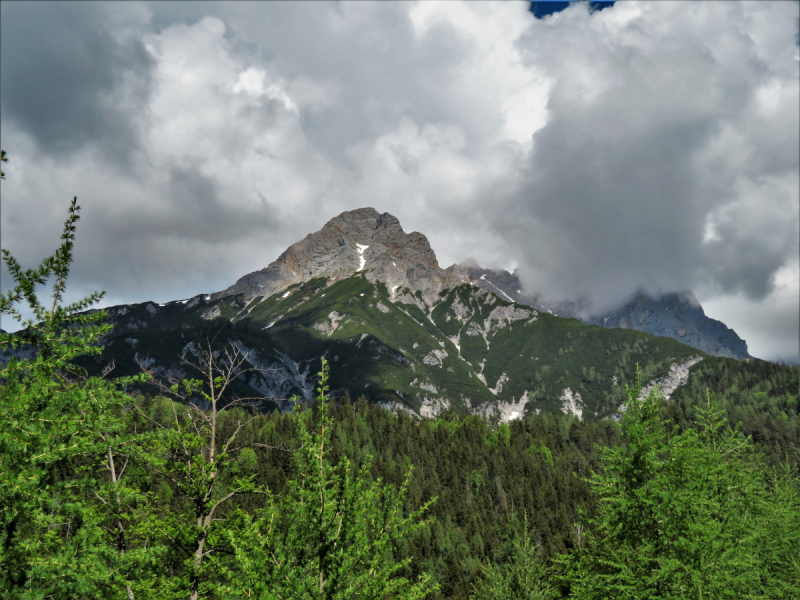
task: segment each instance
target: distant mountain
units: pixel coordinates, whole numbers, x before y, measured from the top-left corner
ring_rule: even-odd
[[[503,270],[483,269],[474,264],[468,263],[460,266],[479,285],[509,300],[534,307],[539,310],[560,316],[577,318],[586,323],[597,324],[607,328],[633,329],[659,336],[670,337],[713,356],[743,359],[750,358],[745,341],[724,324],[705,315],[702,307],[691,291],[665,294],[655,298],[640,292],[628,301],[613,309],[600,314],[590,314],[588,301],[574,302],[547,303],[538,295],[529,293],[516,275]]]
[[[588,321],[596,323],[608,328],[630,328],[660,336],[671,337],[714,356],[742,359],[751,358],[748,352],[747,345],[736,333],[721,322],[707,317],[691,291],[666,294],[654,299],[641,292],[624,305],[606,314],[593,317]]]
[[[140,364],[161,378],[188,376],[179,358],[198,356],[198,344],[213,339],[215,344],[229,343],[248,356],[249,363],[260,370],[239,381],[239,394],[252,395],[254,391],[271,398],[274,407],[283,408],[291,393],[310,400],[320,355],[331,362],[331,384],[336,394],[365,395],[370,401],[423,415],[434,415],[447,407],[508,420],[530,412],[561,411],[592,419],[615,414],[625,398],[624,384],[633,381],[636,363],[642,366],[645,381],[663,378],[680,382],[685,366],[704,355],[675,340],[628,329],[609,329],[552,314],[535,306],[535,297],[525,293],[515,276],[464,264],[441,269],[425,235],[405,232],[394,216],[366,208],[343,213],[288,249],[264,269],[246,275],[224,291],[160,305],[150,302],[108,308],[114,330],[105,341],[103,356],[84,365],[95,370],[113,362],[119,375],[138,372]]]

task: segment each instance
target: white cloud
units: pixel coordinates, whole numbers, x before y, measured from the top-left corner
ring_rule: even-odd
[[[547,115],[545,106],[550,85],[539,73],[523,65],[516,42],[519,37],[534,21],[525,3],[512,3],[507,10],[498,10],[497,6],[485,3],[420,2],[410,13],[417,36],[422,37],[437,25],[454,29],[471,44],[473,60],[462,68],[457,85],[470,95],[477,95],[477,102],[485,102],[489,112],[499,112],[499,126],[486,141],[490,144],[510,140],[523,144],[530,144],[533,133],[545,124]]]
[[[798,273],[800,273],[800,263],[796,259],[775,272],[773,291],[765,299],[758,301],[746,298],[742,294],[704,298],[699,298],[706,314],[724,323],[748,342],[748,350],[751,355],[762,359],[800,364],[800,292]]]
[[[530,27],[518,41],[527,65],[554,83],[548,101],[549,120],[535,135],[529,182],[505,204],[496,221],[518,245],[526,277],[532,286],[552,295],[587,296],[606,303],[622,300],[638,287],[676,289],[712,284],[734,294],[739,289],[756,298],[769,293],[771,276],[789,256],[796,255],[798,128],[797,4],[624,2],[592,15],[586,6],[575,5]]]

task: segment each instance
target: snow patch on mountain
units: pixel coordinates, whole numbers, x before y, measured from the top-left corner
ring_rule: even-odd
[[[356,271],[362,271],[366,264],[366,260],[364,256],[364,251],[369,248],[369,245],[356,244],[358,253],[359,255],[360,263],[359,267]]]

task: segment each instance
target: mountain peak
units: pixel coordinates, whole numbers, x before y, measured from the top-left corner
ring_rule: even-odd
[[[242,277],[231,287],[214,295],[214,299],[225,296],[243,294],[247,300],[260,296],[267,297],[284,290],[292,285],[318,277],[325,277],[331,282],[362,272],[369,281],[384,283],[393,295],[399,290],[407,288],[413,294],[420,291],[425,299],[433,299],[453,275],[441,269],[427,238],[419,232],[405,233],[396,217],[388,213],[380,213],[371,206],[344,212],[328,221],[321,229],[292,245],[267,267]]]
[[[742,359],[750,357],[746,343],[731,329],[721,322],[707,316],[692,291],[668,293],[653,297],[643,292],[637,293],[632,300],[603,315],[594,316],[588,321],[610,328],[634,329],[655,335],[671,337],[712,355]]]
[[[372,207],[361,208],[343,212],[329,220],[322,228],[336,227],[351,230],[373,227],[373,229],[377,229],[382,226],[386,227],[390,227],[394,225],[401,229],[398,219],[389,213],[380,213]]]

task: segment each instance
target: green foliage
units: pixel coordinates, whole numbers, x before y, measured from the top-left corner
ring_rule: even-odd
[[[233,499],[244,494],[264,494],[263,487],[254,483],[254,471],[257,461],[254,448],[237,446],[237,437],[255,419],[255,415],[244,413],[239,406],[247,400],[235,399],[227,402],[227,412],[221,410],[223,400],[238,378],[247,374],[246,357],[231,345],[216,350],[210,342],[194,346],[196,360],[182,359],[182,366],[201,373],[201,378],[176,381],[170,386],[157,381],[162,390],[179,399],[180,403],[169,401],[171,419],[161,425],[165,433],[160,443],[151,450],[157,461],[159,476],[171,484],[162,494],[162,501],[168,497],[169,505],[161,506],[150,514],[150,527],[161,535],[162,543],[170,549],[173,563],[161,571],[151,584],[158,598],[188,598],[194,600],[215,596],[225,584],[223,572],[227,566],[226,561],[214,560],[220,552],[224,556],[230,552],[227,542],[229,527],[226,510]],[[238,450],[238,461],[233,455]],[[175,510],[175,504],[183,509]]]
[[[240,498],[264,493],[253,481],[262,466],[253,445],[251,423],[261,415],[236,408],[237,400],[222,399],[243,372],[245,359],[232,345],[223,357],[208,343],[198,362],[201,378],[178,381],[162,389],[181,400],[135,400],[123,393],[121,386],[144,383],[146,374],[109,381],[101,377],[88,377],[75,361],[100,354],[100,341],[110,333],[110,325],[99,325],[106,313],[84,311],[103,295],[98,293],[76,304],[62,306],[79,208],[73,200],[61,247],[35,270],[24,271],[5,250],[3,256],[18,285],[0,300],[1,313],[15,316],[25,327],[18,335],[4,335],[0,342],[15,355],[36,352],[35,360],[14,358],[0,373],[0,500],[2,536],[0,547],[1,587],[3,598],[210,598],[247,580],[249,562],[237,559],[235,543],[259,539],[253,507]],[[394,548],[432,522],[420,520],[431,502],[408,512],[404,500],[412,474],[410,466],[399,491],[372,479],[369,457],[355,470],[346,459],[333,468],[327,463],[333,425],[326,400],[327,368],[324,364],[319,408],[321,432],[313,428],[310,411],[295,420],[302,447],[293,460],[297,477],[277,487],[287,493],[270,497],[266,506],[256,506],[259,515],[299,515],[284,521],[283,542],[296,535],[287,560],[293,561],[292,580],[304,590],[303,573],[324,574],[312,582],[326,597],[422,597],[438,588],[424,574],[413,583],[400,572],[409,569],[411,557],[393,561]],[[36,287],[55,277],[52,308],[42,307],[36,295]],[[24,299],[36,318],[24,321],[15,306]],[[257,430],[268,436],[287,432],[271,421]],[[309,541],[317,540],[316,563],[304,560]],[[311,506],[320,497],[319,512]],[[233,445],[240,433],[244,444]],[[309,510],[297,511],[295,501]]]
[[[477,416],[462,418],[454,416],[418,422],[404,413],[393,414],[360,398],[355,404],[344,398],[329,405],[332,427],[327,464],[339,465],[346,456],[357,473],[369,458],[369,482],[382,479],[387,490],[401,489],[408,475],[408,460],[415,466],[405,492],[404,515],[416,511],[434,497],[440,498],[428,511],[437,521],[392,544],[391,557],[398,562],[411,558],[410,564],[397,574],[413,582],[426,572],[441,588],[432,598],[466,599],[482,565],[491,562],[495,556],[503,556],[504,539],[513,522],[513,511],[534,513],[530,524],[535,527],[544,561],[571,546],[578,507],[591,508],[589,487],[581,478],[597,467],[598,452],[594,443],[605,445],[615,440],[616,424],[608,422],[585,423],[572,419],[566,440],[560,434],[567,417],[542,415],[509,424],[510,444],[499,443],[491,449],[482,442],[492,426]],[[237,447],[252,447],[258,459],[254,482],[268,488],[277,498],[289,494],[289,481],[298,479],[294,450],[302,446],[298,414],[260,413],[237,437]],[[225,519],[225,529],[239,539],[240,521],[233,517],[236,511],[263,518],[264,495],[245,494],[234,497],[220,516]],[[170,408],[162,409],[163,400],[141,405],[145,414],[169,424]],[[231,480],[246,473],[232,464],[219,470],[220,486],[229,489]],[[184,514],[192,508],[180,503],[181,491],[175,488],[173,501],[162,509]],[[230,546],[219,536],[214,542],[216,559],[224,563]],[[529,446],[550,448],[554,466],[548,465],[541,453],[529,454]],[[213,563],[205,575],[218,583],[226,580]],[[288,531],[288,518],[275,525],[282,531]],[[232,416],[223,429],[230,431],[237,420]],[[234,561],[226,566],[236,576]],[[182,565],[170,563],[177,575]]]
[[[571,591],[571,597],[636,599],[659,598],[783,598],[797,591],[797,571],[789,559],[800,555],[797,479],[783,478],[773,482],[751,440],[725,425],[724,415],[708,394],[705,408],[698,408],[698,428],[669,433],[661,414],[663,398],[653,390],[644,401],[638,401],[639,382],[628,388],[628,405],[622,420],[623,445],[602,450],[602,471],[589,479],[598,500],[597,516],[589,519],[580,549],[560,559],[562,585]],[[775,526],[776,511],[781,512],[780,526]]]
[[[472,494],[477,494],[485,484],[485,481],[481,473],[475,469],[473,469],[469,477],[469,481],[470,487]]]
[[[120,457],[136,455],[144,438],[127,431],[120,412],[128,400],[121,387],[143,381],[143,377],[107,380],[102,377],[87,377],[71,363],[76,357],[100,354],[98,343],[111,327],[99,323],[106,315],[102,312],[82,312],[103,297],[99,292],[71,305],[62,305],[72,257],[73,240],[80,209],[73,198],[59,248],[35,269],[23,270],[7,249],[1,252],[16,285],[0,299],[0,314],[10,315],[24,327],[20,333],[0,335],[0,349],[7,349],[13,357],[0,373],[0,503],[0,593],[5,598],[74,597],[116,597],[125,593],[130,581],[158,554],[158,548],[137,549],[127,528],[130,515],[126,509],[140,502],[142,495],[127,485],[117,467]],[[52,304],[46,308],[38,299],[35,288],[53,277]],[[35,317],[24,320],[15,306],[24,300]],[[85,489],[95,492],[89,498]]]
[[[702,408],[705,404],[706,391],[710,390],[719,406],[725,411],[728,423],[732,426],[739,425],[743,435],[752,437],[754,442],[765,455],[769,464],[775,467],[787,461],[794,469],[800,466],[800,365],[790,366],[753,359],[748,361],[722,358],[707,358],[692,367],[689,382],[676,390],[665,410],[665,416],[682,428],[692,427],[697,423],[698,407]]]
[[[527,451],[532,454],[539,453],[544,458],[545,462],[551,466],[554,466],[554,463],[551,451],[547,446],[541,445],[538,447],[531,445]]]
[[[252,448],[243,448],[240,452],[237,462],[243,473],[248,474],[256,470],[258,463],[258,459],[255,452]]]
[[[498,437],[506,447],[510,445],[511,435],[511,431],[510,426],[506,423],[501,423],[498,427],[497,433]]]
[[[477,600],[547,600],[558,597],[549,583],[541,551],[528,527],[527,513],[524,517],[522,529],[519,535],[514,536],[511,545],[511,552],[504,562],[487,564],[484,568],[483,577],[474,585],[473,597]]]
[[[73,199],[59,249],[35,269],[23,270],[7,251],[2,252],[16,286],[0,298],[0,312],[21,322],[20,333],[0,336],[0,348],[13,357],[0,373],[0,597],[14,599],[375,598],[553,598],[559,593],[576,598],[799,598],[800,582],[800,491],[798,487],[798,368],[706,357],[666,405],[654,394],[638,402],[639,379],[625,393],[636,360],[648,361],[640,377],[653,378],[693,349],[636,332],[609,331],[540,313],[535,320],[502,323],[487,317],[506,303],[466,286],[444,292],[430,316],[416,305],[393,304],[385,287],[355,276],[329,286],[317,279],[248,306],[239,297],[161,306],[142,304],[111,311],[118,330],[102,324],[106,311],[87,311],[103,294],[63,306],[79,207]],[[491,382],[508,375],[502,394],[517,397],[526,389],[541,413],[500,425],[451,410],[423,422],[346,395],[333,403],[328,395],[328,364],[323,360],[318,400],[310,409],[293,413],[259,412],[243,396],[254,393],[240,376],[251,370],[237,343],[266,352],[284,352],[304,361],[324,352],[337,359],[335,388],[370,392],[370,400],[414,397],[413,379],[424,381],[457,409],[466,397],[476,404],[492,395],[475,374],[482,371]],[[187,348],[187,339],[216,339],[193,351],[200,377],[172,382],[149,381],[172,398],[125,395],[122,386],[145,385],[146,375],[107,380],[115,356],[123,374],[133,375],[137,351],[164,365]],[[582,392],[588,420],[562,415],[556,392],[568,386]],[[334,309],[344,317],[332,333],[323,335],[318,327]],[[53,279],[52,304],[40,304],[36,288]],[[627,399],[628,408],[619,424],[607,418]],[[423,361],[435,350],[448,352],[438,364]],[[25,321],[17,307],[25,301],[34,317]],[[100,355],[103,340],[114,344],[114,352]],[[124,342],[134,331],[140,345]],[[220,319],[202,318],[218,308]]]
[[[371,456],[367,456],[361,467],[356,470],[349,459],[344,458],[335,466],[329,463],[333,422],[330,416],[328,397],[328,365],[323,358],[316,410],[303,412],[298,417],[299,436],[303,446],[294,454],[293,476],[284,494],[268,496],[267,505],[253,516],[240,512],[240,528],[228,531],[228,540],[238,562],[230,578],[229,591],[247,598],[278,599],[298,598],[343,599],[423,598],[436,589],[426,574],[413,583],[398,573],[410,564],[411,558],[395,561],[392,554],[393,544],[413,535],[431,522],[421,520],[433,501],[429,501],[418,509],[406,514],[404,504],[412,471],[410,467],[399,491],[384,485],[380,479],[370,483]]]

